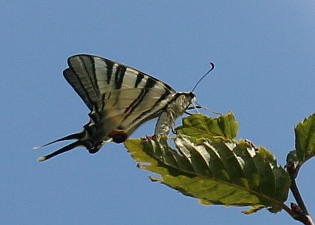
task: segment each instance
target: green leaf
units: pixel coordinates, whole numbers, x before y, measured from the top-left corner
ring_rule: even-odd
[[[301,164],[303,163],[315,155],[315,113],[305,119],[304,121],[299,123],[295,128],[295,138],[296,158],[299,162]],[[292,152],[291,154],[291,159],[292,157]]]
[[[237,125],[233,115],[229,114],[215,118],[211,118],[199,115],[194,115],[184,119],[184,125],[175,130],[179,133],[174,140],[176,148],[176,151],[168,145],[166,137],[158,137],[141,139],[128,139],[125,144],[132,156],[138,163],[140,168],[160,174],[161,178],[151,178],[151,180],[158,181],[180,192],[185,195],[199,199],[202,204],[213,204],[229,206],[252,206],[252,210],[245,211],[251,213],[263,208],[267,208],[273,212],[277,212],[283,208],[283,203],[287,198],[290,183],[290,179],[287,172],[282,168],[277,166],[275,157],[266,149],[262,147],[256,148],[251,142],[244,140],[233,140],[237,132]]]
[[[200,137],[212,139],[217,138],[232,139],[237,136],[238,126],[234,116],[230,111],[228,114],[220,116],[216,118],[212,118],[201,114],[195,114],[192,116],[187,117],[182,120],[183,125],[175,129],[178,134],[183,134],[187,135],[191,137],[200,138]]]

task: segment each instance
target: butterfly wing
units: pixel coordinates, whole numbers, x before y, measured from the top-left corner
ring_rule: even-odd
[[[171,87],[155,78],[130,67],[124,65],[104,58],[90,55],[75,55],[68,59],[69,68],[64,71],[64,76],[66,79],[87,105],[91,111],[95,110],[100,112],[104,106],[103,95],[114,90],[135,89],[155,89],[161,92],[165,92],[175,94],[176,92]]]
[[[91,111],[90,115],[96,116],[99,120],[91,122],[97,123],[101,122],[102,127],[106,130],[107,134],[103,132],[104,141],[109,139],[108,134],[114,130],[122,130],[126,132],[128,136],[141,124],[147,120],[156,117],[174,96],[176,93],[171,87],[155,78],[137,70],[104,58],[88,55],[76,55],[68,59],[69,68],[64,71],[64,75],[66,79],[84,101]]]

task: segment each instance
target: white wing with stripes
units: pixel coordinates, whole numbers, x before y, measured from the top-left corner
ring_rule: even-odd
[[[41,162],[54,156],[79,146],[85,146],[91,154],[98,151],[104,143],[111,141],[118,143],[124,142],[132,133],[136,129],[145,122],[156,117],[159,117],[155,130],[155,134],[168,134],[170,127],[177,117],[184,113],[187,108],[195,99],[195,95],[191,92],[177,92],[166,84],[151,76],[132,68],[104,58],[83,54],[73,56],[68,59],[69,68],[65,69],[63,73],[65,78],[79,95],[91,111],[89,114],[90,120],[84,127],[83,131],[69,135],[49,143],[44,146],[60,141],[66,140],[77,139],[76,141],[46,156],[38,158]]]

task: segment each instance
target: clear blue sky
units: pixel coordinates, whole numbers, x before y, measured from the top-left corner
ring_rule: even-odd
[[[225,113],[233,110],[239,123],[239,138],[246,138],[271,150],[276,156],[280,164],[284,165],[287,152],[294,148],[294,125],[315,111],[315,1],[255,1],[251,0],[229,1],[104,1],[2,1],[0,9],[0,64],[1,72],[0,81],[1,103],[0,122],[1,140],[0,175],[0,225],[53,224],[103,224],[197,224],[201,225],[218,224],[298,224],[284,212],[273,215],[266,211],[261,211],[254,215],[246,216],[240,213],[242,208],[215,206],[202,206],[194,199],[186,197],[163,185],[150,182],[148,176],[153,174],[136,168],[136,163],[122,145],[106,144],[96,155],[90,155],[83,147],[43,163],[36,162],[38,157],[57,149],[61,145],[54,145],[37,151],[31,148],[81,129],[88,120],[88,109],[62,76],[68,56],[79,53],[88,53],[103,56],[132,66],[161,79],[178,91],[190,91],[196,82],[209,67],[209,61],[215,62],[216,68],[198,87],[196,91],[198,102],[214,111]],[[315,216],[314,170],[314,159],[302,168],[298,182],[310,212]],[[154,122],[150,122],[136,131],[133,138],[153,134]]]

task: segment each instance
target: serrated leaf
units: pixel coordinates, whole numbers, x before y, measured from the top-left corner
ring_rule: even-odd
[[[315,155],[315,113],[314,113],[303,121],[298,124],[295,128],[295,139],[296,157],[300,163],[301,164],[303,163]]]
[[[191,137],[200,138],[200,137],[207,138],[211,139],[216,138],[233,139],[237,136],[238,126],[233,113],[229,112],[230,113],[213,118],[200,114],[195,114],[191,116],[184,118],[182,122],[184,124],[175,129],[178,134],[183,134],[187,135]]]
[[[192,132],[191,121],[200,121],[201,115],[194,115],[187,119],[188,129],[184,125],[177,130],[179,134],[176,136],[175,141],[176,150],[169,147],[166,137],[147,138],[140,140],[127,140],[125,144],[134,159],[139,163],[141,168],[148,170],[161,175],[161,178],[153,178],[164,184],[179,191],[183,194],[189,196],[199,199],[202,204],[209,204],[243,206],[250,206],[255,208],[247,211],[247,213],[256,211],[261,208],[268,208],[271,212],[276,212],[282,209],[283,203],[287,198],[290,183],[290,179],[286,171],[282,168],[277,166],[275,157],[266,149],[262,147],[256,148],[249,141],[243,140],[236,141],[227,137],[235,137],[232,133],[236,135],[237,130],[226,135],[226,130],[235,130],[235,122],[230,123],[232,127],[215,125],[220,118],[222,124],[229,124],[226,120],[231,121],[231,117],[227,115],[217,118],[212,119],[204,118],[201,120],[208,121],[204,124],[199,122],[195,124],[197,128]],[[193,133],[194,137],[183,134],[182,130],[188,133]],[[218,127],[224,128],[219,136]],[[209,134],[213,134],[212,138],[208,138]],[[202,136],[205,132],[207,138]],[[200,130],[201,134],[196,131]]]

